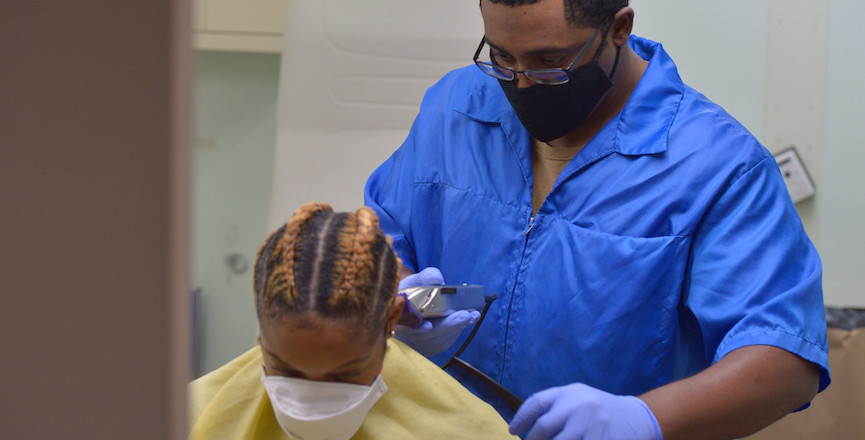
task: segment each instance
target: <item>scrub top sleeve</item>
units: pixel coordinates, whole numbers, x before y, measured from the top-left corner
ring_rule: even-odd
[[[750,345],[772,345],[786,350],[820,366],[820,391],[829,385],[827,332],[822,294],[822,266],[816,250],[804,230],[773,157],[768,156],[742,175],[727,188],[710,209],[695,232],[689,283],[684,295],[684,304],[694,315],[701,330],[706,359],[714,363],[733,350]]]
[[[416,254],[411,239],[411,212],[414,188],[413,149],[415,127],[413,126],[408,138],[398,150],[372,173],[366,183],[364,191],[364,204],[374,210],[379,217],[379,224],[384,233],[392,237],[394,249],[402,260],[403,264],[414,272],[418,271]]]

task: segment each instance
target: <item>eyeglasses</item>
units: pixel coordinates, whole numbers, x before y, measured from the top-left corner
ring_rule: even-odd
[[[506,81],[514,81],[518,74],[522,74],[527,78],[535,83],[542,85],[559,85],[569,82],[569,72],[574,69],[579,62],[586,54],[601,31],[599,27],[577,55],[573,62],[566,68],[516,70],[512,68],[495,64],[495,58],[491,55],[491,61],[482,61],[478,60],[480,54],[487,41],[484,35],[473,58],[473,63],[485,73],[495,78]]]

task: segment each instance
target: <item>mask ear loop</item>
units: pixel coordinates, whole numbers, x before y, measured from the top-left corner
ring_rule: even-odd
[[[606,38],[613,24],[612,20],[605,27],[603,34],[602,40],[602,44],[596,52],[592,60],[593,61],[597,61],[607,42]],[[614,64],[608,77],[612,79],[615,73],[619,63],[621,50],[621,46],[616,48],[617,51],[615,59]]]
[[[621,50],[621,46],[617,47],[617,51],[615,61],[611,71],[608,77],[612,79],[615,74],[617,67],[619,63]]]
[[[475,325],[465,342],[461,346],[441,368],[444,370],[453,365],[458,366],[479,380],[492,390],[499,397],[515,412],[521,405],[523,401],[509,390],[470,364],[469,364],[458,357],[467,347],[473,339],[484,319],[492,303],[498,297],[494,293],[485,297],[485,306],[478,321]]]

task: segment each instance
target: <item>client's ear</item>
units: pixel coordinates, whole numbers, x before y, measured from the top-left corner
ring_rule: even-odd
[[[394,331],[401,316],[405,305],[406,298],[400,295],[396,295],[393,304],[388,320],[387,329],[387,335],[390,336],[392,331]]]

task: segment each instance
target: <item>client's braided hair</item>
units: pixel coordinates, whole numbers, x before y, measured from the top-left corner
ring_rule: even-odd
[[[358,325],[360,329],[367,329],[371,337],[384,332],[397,289],[400,260],[392,249],[390,239],[379,229],[377,216],[371,209],[363,207],[352,213],[334,213],[329,205],[322,203],[309,203],[295,211],[291,219],[267,238],[257,255],[254,277],[254,289],[256,309],[260,325],[286,316],[301,317],[312,311],[321,317]]]

